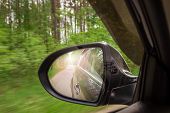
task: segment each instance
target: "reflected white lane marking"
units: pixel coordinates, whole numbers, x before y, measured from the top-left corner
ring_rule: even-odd
[[[103,80],[102,79],[100,80],[99,78],[95,77],[89,72],[83,69],[82,67],[78,66],[79,68],[85,72],[92,78],[98,81],[100,83],[99,87],[100,86],[103,84]],[[98,84],[97,83],[97,85],[98,85]]]

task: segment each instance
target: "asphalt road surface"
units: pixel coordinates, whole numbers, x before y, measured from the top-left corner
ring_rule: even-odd
[[[74,98],[82,100],[86,100],[86,99],[83,94],[81,90],[78,96],[77,94],[76,96],[76,92],[74,92],[75,90],[72,92],[71,88],[72,86],[72,85],[79,82],[77,80],[75,76],[73,82],[73,84],[72,83],[71,85],[72,79],[73,77],[75,73],[74,74],[75,69],[78,71],[76,71],[77,76],[82,75],[88,78],[88,77],[95,81],[94,83],[97,83],[94,85],[98,85],[100,88],[102,85],[102,79],[100,77],[94,76],[90,73],[82,68],[78,66],[68,65],[70,66],[68,66],[63,70],[57,73],[56,74],[54,77],[52,77],[50,81],[54,89],[59,93],[63,95],[68,97],[72,97],[73,98],[72,96],[74,95]],[[75,94],[72,94],[73,92]],[[85,80],[87,80],[86,78]],[[84,89],[80,89],[82,90]]]
[[[72,97],[71,86],[71,80],[73,76],[74,70],[75,69],[74,66],[68,65],[70,66],[68,66],[63,70],[58,73],[52,78],[51,79],[50,81],[54,89],[61,94],[68,97]]]

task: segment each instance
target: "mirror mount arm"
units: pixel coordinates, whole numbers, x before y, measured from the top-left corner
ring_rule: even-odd
[[[107,104],[120,104],[124,103],[125,104],[130,104],[128,103],[132,102],[134,91],[135,93],[136,82],[137,84],[137,78],[139,77],[134,76],[129,72],[130,73],[126,73],[122,71],[121,71],[114,61],[109,61],[111,62],[106,61],[108,62],[104,62],[104,68],[108,71],[106,72],[110,75],[109,79],[110,77],[110,83],[109,90],[112,91],[108,93],[109,100],[107,100],[105,101],[109,103]]]
[[[110,74],[115,74],[119,71],[118,70],[116,67],[114,62],[104,62],[104,69],[106,69],[112,73]]]
[[[127,104],[127,105],[131,103],[132,101],[133,95],[135,91],[136,83],[131,83],[133,84],[130,84],[123,86],[115,88],[112,89],[109,100],[108,104]]]
[[[114,82],[114,83],[111,83],[117,85],[117,86],[118,87],[123,86],[130,84],[135,83],[137,82],[137,78],[139,77],[132,76],[130,73],[130,75],[122,72],[118,70],[118,68],[115,64],[114,62],[104,62],[104,68],[108,70],[106,71],[109,71],[111,75],[111,79],[113,76]],[[118,83],[115,83],[115,77],[116,78],[118,79]],[[112,87],[117,87],[115,86]]]

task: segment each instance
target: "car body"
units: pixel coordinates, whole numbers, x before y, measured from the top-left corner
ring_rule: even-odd
[[[98,98],[99,93],[100,95],[100,89],[101,91],[103,81],[102,78],[103,72],[104,72],[102,67],[104,66],[102,58],[103,57],[102,52],[100,49],[86,49],[82,51],[80,59],[78,62],[78,63],[73,74],[72,83],[73,97],[76,98],[80,98],[83,100],[96,101]],[[95,53],[99,54],[97,55],[97,57]],[[97,67],[99,68],[96,68]]]

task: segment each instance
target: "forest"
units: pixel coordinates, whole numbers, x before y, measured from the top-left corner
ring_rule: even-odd
[[[90,43],[97,42],[107,42],[113,47],[117,49],[122,53],[131,69],[132,72],[136,74],[138,73],[138,67],[129,60],[121,51],[109,33],[96,13],[90,5],[86,0],[0,0],[0,111],[4,113],[52,113],[60,113],[62,110],[62,113],[86,113],[90,111],[95,111],[101,108],[90,107],[63,102],[52,97],[44,90],[39,81],[37,72],[40,65],[44,58],[51,53],[56,51],[62,48],[80,44]]]

